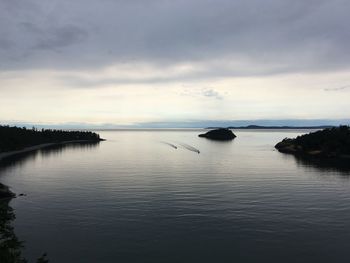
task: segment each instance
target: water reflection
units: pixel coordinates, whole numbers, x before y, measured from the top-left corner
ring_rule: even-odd
[[[283,133],[254,132],[240,132],[237,140],[223,143],[199,139],[196,132],[151,132],[107,132],[108,142],[93,150],[68,150],[55,158],[61,151],[48,151],[52,158],[41,158],[41,150],[36,154],[35,161],[27,163],[19,169],[15,168],[1,174],[7,184],[15,186],[18,193],[25,192],[27,197],[15,199],[10,204],[15,210],[18,218],[14,221],[15,233],[26,241],[23,256],[33,261],[43,252],[47,252],[52,262],[88,262],[180,262],[186,261],[203,262],[225,261],[240,262],[339,262],[347,258],[350,228],[350,209],[348,205],[350,198],[350,180],[337,177],[340,173],[321,172],[304,166],[297,167],[293,156],[281,154],[272,150],[274,143],[287,136]],[[176,150],[158,142],[185,142],[200,149],[201,155],[180,148]]]
[[[48,157],[61,155],[65,151],[69,149],[88,150],[99,147],[99,142],[76,142],[78,143],[60,144],[54,145],[33,151],[29,152],[21,153],[11,156],[9,156],[1,160],[0,161],[0,175],[3,170],[16,166],[21,166],[30,161],[35,161],[39,157]]]
[[[338,172],[342,175],[349,175],[350,177],[350,161],[349,159],[327,158],[322,158],[307,156],[303,156],[293,155],[298,166],[310,167],[315,168],[321,171],[326,172]]]
[[[28,261],[23,257],[21,252],[24,247],[24,242],[19,240],[14,231],[13,222],[16,218],[13,208],[9,204],[12,199],[0,199],[0,263],[24,263]],[[69,149],[85,149],[87,150],[98,147],[99,142],[81,142],[77,143],[55,145],[34,151],[18,154],[5,158],[0,161],[0,173],[9,168],[23,165],[29,161],[34,161],[38,156],[47,157],[54,155],[59,155]],[[48,260],[45,253],[36,261],[42,263],[48,262]]]
[[[81,149],[88,150],[98,147],[100,142],[76,142],[78,143],[74,143],[59,145],[55,145],[48,147],[46,147],[40,150],[40,153],[44,156],[61,154],[63,152],[68,149],[76,149],[83,150]]]
[[[24,247],[24,242],[19,240],[14,231],[14,227],[12,225],[16,217],[13,208],[9,205],[10,199],[5,200],[3,198],[0,202],[0,263],[27,263],[28,261],[24,258],[22,254],[22,250]],[[38,263],[48,263],[49,261],[47,257],[46,252],[35,261]]]

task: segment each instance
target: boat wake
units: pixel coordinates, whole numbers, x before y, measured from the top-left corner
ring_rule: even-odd
[[[188,150],[195,152],[199,154],[201,152],[196,148],[194,147],[184,143],[179,143],[181,146]]]
[[[163,141],[160,142],[164,144],[165,144],[175,149],[179,148],[175,145],[171,143]]]

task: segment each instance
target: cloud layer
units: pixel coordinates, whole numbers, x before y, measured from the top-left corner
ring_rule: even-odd
[[[285,0],[62,0],[0,0],[0,121],[40,123],[76,123],[134,125],[141,123],[188,123],[193,120],[201,124],[203,119],[216,121],[258,119],[349,119],[348,111],[350,75],[350,31],[347,27],[350,23],[350,0],[309,0],[305,1]]]
[[[145,63],[153,65],[175,65],[185,63],[199,63],[205,66],[202,76],[227,74],[238,75],[273,74],[291,72],[337,70],[349,67],[350,54],[347,49],[350,44],[349,18],[350,2],[346,0],[311,0],[307,1],[253,0],[190,0],[169,1],[165,0],[135,0],[131,1],[93,0],[54,0],[48,1],[26,0],[0,0],[0,70],[38,68],[65,69],[97,68],[126,63]]]

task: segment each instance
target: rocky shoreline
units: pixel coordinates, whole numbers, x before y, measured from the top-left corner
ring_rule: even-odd
[[[13,198],[16,197],[16,194],[11,191],[8,186],[4,185],[1,182],[0,184],[0,200],[5,199]]]

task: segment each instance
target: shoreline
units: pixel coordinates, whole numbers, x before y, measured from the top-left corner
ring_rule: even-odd
[[[321,150],[317,150],[307,151],[299,150],[296,145],[291,145],[291,146],[280,148],[275,147],[280,153],[293,155],[299,157],[303,157],[310,158],[315,157],[313,158],[328,159],[348,160],[350,160],[350,155],[342,154],[339,155],[335,152],[325,152]]]
[[[29,152],[42,149],[47,147],[59,145],[63,145],[73,143],[95,142],[106,141],[103,139],[99,139],[101,140],[75,140],[58,142],[41,144],[28,147],[18,150],[13,151],[9,151],[0,153],[0,161],[8,157],[13,156],[15,155]]]

